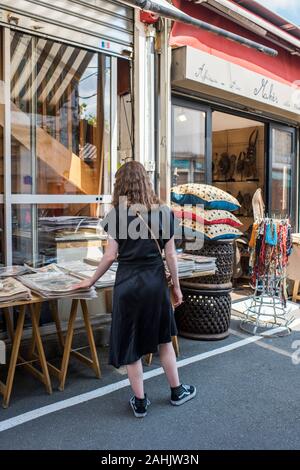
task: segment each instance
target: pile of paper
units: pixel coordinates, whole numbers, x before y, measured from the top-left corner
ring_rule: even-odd
[[[39,272],[33,274],[25,275],[19,278],[22,283],[34,292],[44,298],[54,298],[61,297],[65,298],[67,297],[85,299],[97,298],[97,295],[94,287],[88,288],[74,289],[74,286],[80,282],[79,279],[69,274],[61,272]]]
[[[183,260],[192,261],[194,262],[194,266],[193,270],[197,272],[216,271],[216,258],[196,255],[184,253],[182,253],[178,255],[178,259]]]
[[[59,217],[43,217],[39,218],[39,228],[40,230],[48,232],[60,230],[69,230],[73,231],[78,230],[84,228],[92,228],[94,229],[100,225],[100,219],[95,217],[68,216],[61,216]]]
[[[26,301],[32,298],[30,290],[17,280],[11,277],[6,277],[0,280],[0,304],[5,303],[17,301],[22,300]]]
[[[190,254],[184,253],[179,253],[177,259],[178,257],[178,272],[180,277],[182,277],[181,275],[190,273],[191,276],[194,273],[207,273],[205,272],[214,273],[216,270],[216,258],[211,257],[207,257]]]
[[[81,261],[71,261],[69,262],[63,262],[58,264],[58,267],[68,273],[77,277],[81,279],[90,279],[94,274],[97,268],[98,267],[87,264]],[[95,284],[95,288],[109,287],[113,286],[115,282],[115,270],[108,270]]]
[[[22,266],[14,265],[16,266],[1,267],[0,270],[0,278],[11,277],[18,276],[28,272],[28,270],[27,266]]]

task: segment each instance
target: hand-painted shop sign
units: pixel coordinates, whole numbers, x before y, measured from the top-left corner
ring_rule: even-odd
[[[237,95],[258,102],[267,104],[293,113],[300,114],[300,82],[292,85],[277,81],[243,67],[194,48],[187,46],[173,50],[172,78],[172,84],[182,87],[195,89],[196,83],[200,84]]]

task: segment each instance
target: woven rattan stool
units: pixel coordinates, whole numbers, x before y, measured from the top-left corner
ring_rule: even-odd
[[[180,307],[176,309],[175,314],[179,335],[187,338],[199,340],[220,340],[229,336],[229,329],[231,313],[231,289],[208,289],[210,288],[203,289],[182,287],[183,297],[184,302]]]
[[[209,242],[205,241],[205,243],[202,249],[194,251],[185,250],[185,252],[196,255],[212,257],[216,258],[216,263],[217,269],[214,275],[202,277],[197,281],[197,278],[193,278],[195,282],[199,282],[202,284],[226,284],[232,282],[234,263],[234,246],[233,241],[219,241]]]

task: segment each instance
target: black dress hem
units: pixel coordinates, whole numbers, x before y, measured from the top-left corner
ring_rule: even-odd
[[[160,342],[156,348],[147,352],[144,352],[134,360],[132,362],[128,363],[124,363],[122,362],[117,365],[111,361],[110,360],[108,364],[118,369],[125,366],[131,365],[137,362],[143,358],[145,356],[149,354],[154,354],[158,352],[158,347],[163,344],[167,344],[172,343],[172,337],[169,338],[171,339],[164,341]]]

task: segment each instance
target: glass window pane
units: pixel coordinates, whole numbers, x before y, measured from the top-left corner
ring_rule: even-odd
[[[40,38],[36,38],[12,31],[11,38],[12,161],[12,193],[53,194],[110,194],[110,157],[110,57]]]
[[[131,83],[130,64],[129,60],[117,58],[118,70],[118,109],[117,113],[118,117],[118,157],[117,168],[127,161],[132,160],[133,156],[133,107],[131,91]]]
[[[2,53],[3,49],[2,38],[2,29],[0,29],[0,95],[3,99],[0,99],[0,194],[3,194],[4,190],[4,161],[3,142],[4,144],[3,137],[4,114],[4,102],[3,95],[4,91],[3,70],[3,58]]]
[[[13,205],[13,224],[12,228],[13,234],[13,260],[14,264],[30,263],[41,265],[68,260],[82,260],[87,257],[94,257],[100,253],[99,250],[103,243],[103,231],[99,223],[99,216],[103,216],[104,205],[100,205],[97,212],[94,204],[40,204],[38,205]],[[96,216],[95,214],[100,211]]]
[[[4,259],[4,205],[2,204],[0,204],[0,265],[3,265],[5,260]]]
[[[172,176],[171,186],[187,183],[201,183],[205,182],[205,136],[206,116],[205,112],[188,108],[172,105],[172,112],[173,135],[172,140],[172,165],[171,178]]]
[[[271,214],[277,216],[282,216],[291,215],[291,201],[292,179],[293,146],[293,134],[287,131],[276,129],[272,129],[272,172],[271,189],[272,193],[271,200],[272,201]]]
[[[32,205],[12,205],[12,238],[13,260],[13,264],[19,265],[24,263],[22,262],[29,262],[33,259],[32,252],[33,245],[32,230]]]
[[[0,266],[4,266],[4,217],[4,208],[3,204],[0,204]],[[0,338],[3,333],[4,333],[5,329],[5,326],[2,311],[0,311]]]

